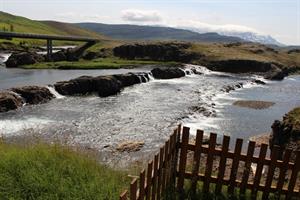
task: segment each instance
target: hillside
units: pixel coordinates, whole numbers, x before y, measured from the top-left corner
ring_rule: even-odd
[[[233,37],[220,35],[216,33],[206,33],[202,34],[187,30],[167,27],[149,26],[130,25],[122,24],[113,24],[115,25],[110,24],[92,23],[77,23],[76,25],[82,28],[102,34],[110,37],[115,39],[130,40],[175,40],[186,41],[209,42],[219,42],[223,43],[232,42],[239,42],[244,41],[237,37]]]
[[[33,20],[23,17],[13,15],[3,12],[0,11],[0,30],[3,31],[3,30],[10,31],[28,33],[48,34],[59,35],[72,35],[76,36],[95,37],[95,38],[104,39],[102,35],[83,29],[77,26],[75,26],[71,24],[58,22],[48,21],[39,21]],[[27,40],[25,40],[29,43],[35,43],[35,41]],[[16,41],[21,41],[19,40],[13,40]]]

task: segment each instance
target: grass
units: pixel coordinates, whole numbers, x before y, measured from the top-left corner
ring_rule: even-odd
[[[131,68],[143,65],[149,65],[162,64],[167,65],[178,64],[175,62],[159,62],[155,61],[135,60],[127,60],[115,58],[101,58],[90,61],[86,60],[82,60],[74,62],[63,61],[59,62],[47,62],[39,63],[32,65],[22,66],[23,68],[28,69],[112,69],[127,68]]]
[[[98,163],[93,156],[89,156],[85,153],[72,151],[68,148],[57,145],[37,144],[30,146],[20,146],[9,144],[5,144],[1,141],[0,146],[0,199],[54,199],[95,199],[104,200],[117,199],[121,191],[127,187],[130,181],[125,172],[116,171],[109,168]]]

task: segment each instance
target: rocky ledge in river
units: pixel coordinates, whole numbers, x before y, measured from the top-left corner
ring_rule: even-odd
[[[238,59],[227,59],[229,60],[210,61],[207,66],[210,70],[217,71],[233,73],[254,73],[262,75],[267,79],[274,80],[281,80],[289,74],[290,70],[294,69],[292,68],[288,69],[283,67],[281,64],[261,61],[256,60]]]
[[[26,86],[22,87],[14,88],[4,91],[0,91],[0,112],[6,112],[8,111],[17,109],[21,107],[25,104],[36,104],[45,103],[49,101],[54,98],[53,94],[49,91],[49,89],[45,87],[33,86]]]
[[[79,77],[68,81],[58,82],[54,85],[57,92],[63,95],[83,95],[93,93],[97,93],[101,97],[105,97],[119,93],[123,88],[144,82],[150,81],[150,75],[147,73],[129,73],[127,74],[122,74],[102,76],[94,77],[89,76],[85,76]],[[179,78],[186,75],[182,69],[174,67],[175,68],[156,68],[151,71],[154,77],[158,79],[164,79]]]

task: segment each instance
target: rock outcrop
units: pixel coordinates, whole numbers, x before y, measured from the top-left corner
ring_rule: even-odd
[[[185,72],[181,69],[176,67],[177,68],[154,68],[151,72],[154,78],[159,79],[168,79],[184,77],[185,76]]]
[[[20,95],[25,101],[25,103],[30,104],[36,104],[45,103],[49,101],[54,98],[53,94],[49,91],[49,89],[45,87],[33,86],[25,86],[23,87],[14,88],[10,89],[10,90]]]
[[[20,66],[23,65],[35,64],[35,63],[44,61],[45,60],[43,56],[39,54],[31,52],[23,52],[21,53],[13,53],[8,59],[5,64],[6,64],[6,67],[11,68],[15,68]]]
[[[277,120],[276,119],[272,125],[272,131],[269,143],[270,144],[270,148],[272,149],[274,145],[280,146],[282,150],[289,148],[293,149],[294,151],[299,150],[300,150],[300,107],[294,109],[288,113],[284,116],[282,121]]]
[[[130,44],[122,45],[113,49],[113,52],[115,56],[127,59],[146,59],[160,61],[175,61],[187,63],[190,62],[198,57],[198,54],[197,54],[187,51],[187,49],[191,47],[191,43],[182,43],[170,42],[168,43],[148,43]]]
[[[4,91],[0,92],[0,113],[2,112],[6,112],[12,110],[19,109],[17,108],[22,107],[23,103],[24,103],[22,98],[18,95],[10,91]]]

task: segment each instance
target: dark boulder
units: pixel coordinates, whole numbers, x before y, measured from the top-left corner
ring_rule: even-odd
[[[251,81],[253,82],[251,83],[254,83],[260,85],[265,85],[267,84],[263,81],[256,79]]]
[[[55,90],[59,93],[63,95],[72,95],[79,94],[83,95],[89,93],[95,92],[95,87],[93,79],[93,77],[89,76],[83,76],[67,81],[58,82],[54,84]]]
[[[185,72],[182,69],[178,68],[154,68],[151,72],[154,78],[159,79],[168,79],[184,77],[185,76]]]
[[[44,57],[41,55],[36,53],[28,52],[25,52],[21,53],[14,53],[10,56],[6,62],[6,67],[11,68],[15,68],[19,66],[24,65],[35,64],[35,63],[44,61]]]
[[[123,87],[132,86],[132,85],[140,83],[140,79],[139,78],[136,74],[130,73],[126,74],[121,74],[113,75],[116,79],[120,81],[123,86]]]
[[[94,80],[95,84],[96,91],[100,97],[105,97],[109,96],[114,95],[120,92],[122,88],[122,83],[113,76],[98,76],[100,77],[96,77],[92,80]]]
[[[0,112],[6,112],[12,110],[14,110],[20,107],[22,107],[23,103],[24,103],[22,97],[21,97],[14,93],[10,91],[2,91],[4,92],[0,92]]]
[[[83,55],[83,59],[88,60],[92,60],[99,57],[100,56],[99,53],[95,52],[88,52]]]
[[[67,59],[66,53],[63,51],[59,51],[54,53],[51,55],[51,61],[55,62],[62,61],[66,61]]]
[[[31,104],[36,104],[45,103],[49,101],[54,98],[53,94],[49,91],[49,89],[45,87],[33,86],[26,86],[22,87],[9,89],[12,91],[19,94],[24,99],[26,103]]]
[[[288,70],[286,69],[273,68],[273,70],[267,73],[264,77],[265,78],[271,80],[283,80],[284,78],[284,77],[288,76]]]

